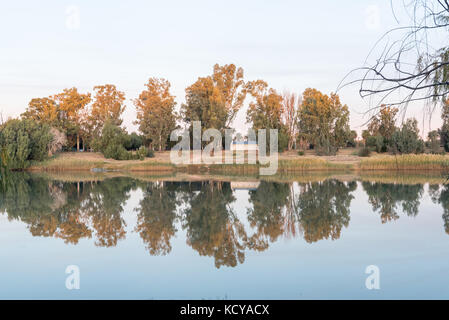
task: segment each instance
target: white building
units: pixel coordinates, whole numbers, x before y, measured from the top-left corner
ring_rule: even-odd
[[[251,150],[258,151],[258,147],[257,142],[253,141],[233,141],[231,145],[231,151],[249,151]]]

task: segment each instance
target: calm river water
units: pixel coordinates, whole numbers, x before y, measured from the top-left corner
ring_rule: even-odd
[[[338,178],[312,176],[278,180],[287,182],[260,181],[248,178],[230,181],[168,181],[144,178],[83,176],[53,177],[23,173],[11,173],[0,185],[0,299],[270,299],[417,299],[449,299],[449,186],[444,186],[444,177],[414,178],[409,176],[355,177]],[[79,276],[79,289],[67,289],[68,277]]]

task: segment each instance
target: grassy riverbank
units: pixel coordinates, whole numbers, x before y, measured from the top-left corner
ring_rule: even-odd
[[[359,169],[363,171],[372,170],[434,170],[445,171],[449,169],[449,156],[439,155],[422,154],[418,155],[407,155],[393,156],[391,155],[379,157],[369,158],[362,160],[359,165]]]
[[[51,159],[35,164],[27,169],[30,171],[48,171],[52,172],[71,171],[90,171],[97,170],[139,172],[161,172],[212,173],[245,174],[258,174],[261,165],[257,164],[219,164],[209,165],[205,164],[175,165],[171,163],[168,153],[163,152],[157,154],[155,158],[147,158],[143,161],[135,160],[118,161],[110,159],[105,159],[100,153],[62,153],[51,158]],[[317,171],[330,171],[351,170],[353,166],[349,163],[342,161],[329,161],[323,158],[315,157],[302,157],[280,156],[278,163],[278,173],[296,172]]]
[[[28,168],[29,171],[47,171],[51,172],[72,171],[99,171],[150,172],[166,173],[175,172],[198,173],[227,174],[234,175],[258,174],[260,166],[255,164],[229,164],[211,165],[201,164],[177,166],[171,163],[168,151],[157,153],[155,158],[147,158],[143,161],[135,160],[120,161],[104,158],[100,153],[62,153]],[[377,155],[367,158],[363,158],[342,153],[331,157],[320,157],[312,155],[301,156],[291,153],[280,154],[278,165],[278,174],[285,174],[299,172],[326,171],[406,171],[410,170],[421,171],[449,171],[449,156],[439,155],[402,155],[398,156],[388,155]]]
[[[174,166],[169,162],[164,162],[149,158],[145,159],[144,161],[136,160],[131,160],[121,161],[105,158],[99,153],[73,153],[61,153],[45,161],[35,164],[28,168],[29,171],[52,171],[56,172],[63,171],[91,171],[95,169],[101,169],[109,171],[134,171],[136,172],[157,171],[170,172],[175,170]]]

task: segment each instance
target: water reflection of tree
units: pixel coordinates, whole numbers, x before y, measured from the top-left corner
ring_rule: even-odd
[[[117,241],[125,238],[125,222],[121,215],[123,211],[123,206],[129,197],[129,192],[136,184],[135,179],[121,177],[106,180],[97,184],[88,191],[88,195],[81,203],[81,212],[87,216],[92,224],[96,237],[96,245],[108,247],[117,245]]]
[[[190,191],[188,196],[184,199],[189,199],[189,203],[183,211],[183,226],[187,231],[187,243],[201,255],[214,257],[216,267],[225,266],[235,266],[239,263],[243,263],[245,258],[244,252],[246,245],[247,237],[243,226],[237,218],[230,205],[235,200],[229,183],[217,182],[205,182],[199,191]]]
[[[8,175],[8,179],[5,187],[0,194],[0,206],[2,211],[6,211],[10,220],[20,220],[26,223],[33,236],[55,236],[61,219],[59,215],[53,212],[66,205],[67,199],[65,193],[61,191],[62,184],[42,178],[34,177],[27,173],[21,172]]]
[[[250,227],[255,230],[250,237],[231,206],[235,199],[229,182],[142,182],[129,178],[113,178],[102,181],[65,183],[32,176],[25,174],[14,174],[11,187],[0,193],[0,209],[7,212],[9,219],[19,219],[25,222],[33,235],[62,238],[67,243],[77,244],[82,238],[94,238],[97,246],[115,246],[119,240],[125,238],[125,222],[123,218],[124,206],[129,197],[129,191],[137,187],[142,188],[143,196],[136,209],[137,215],[136,229],[151,255],[165,255],[171,251],[170,241],[177,231],[176,226],[179,221],[186,231],[187,243],[202,256],[209,256],[214,258],[216,266],[234,266],[245,261],[246,250],[266,250],[269,245],[283,235],[295,235],[298,230],[303,230],[305,241],[312,242],[330,238],[337,239],[340,235],[341,229],[349,223],[349,206],[353,197],[351,193],[356,187],[355,183],[346,183],[334,180],[296,184],[290,184],[262,181],[257,189],[249,191],[249,201],[251,205],[247,212],[247,217]]]
[[[364,189],[368,196],[368,201],[372,206],[374,211],[380,211],[381,220],[383,224],[389,221],[393,221],[399,218],[398,211],[398,206],[402,204],[402,211],[411,217],[417,216],[421,197],[423,193],[423,185],[419,184],[410,185],[400,184],[390,184],[374,182],[363,182],[362,184]]]
[[[23,172],[18,172],[9,175],[6,183],[6,187],[0,193],[0,210],[7,211],[9,219],[18,219],[24,217],[39,216],[52,211],[52,205],[54,201],[50,188],[48,180],[41,178],[32,178],[30,174]]]
[[[63,239],[66,243],[77,244],[81,238],[92,238],[92,230],[88,227],[86,218],[84,217],[80,208],[80,189],[85,185],[81,182],[79,183],[59,183],[59,186],[55,188],[54,193],[60,195],[58,198],[65,199],[60,206],[53,204],[53,208],[51,212],[43,217],[34,221],[30,228],[33,235],[50,236],[52,235],[39,234],[40,232],[45,231],[47,225],[55,226],[53,236]]]
[[[441,188],[440,185],[429,185],[429,195],[430,195],[433,202],[441,204],[443,209],[443,213],[442,217],[444,224],[444,228],[446,233],[449,234],[449,185],[445,184]]]
[[[121,216],[124,202],[129,198],[128,192],[135,184],[134,180],[127,178],[110,179],[103,182],[91,182],[65,183],[32,176],[26,173],[18,173],[11,175],[7,188],[0,193],[0,209],[7,212],[9,219],[16,219],[25,222],[33,236],[52,236],[63,239],[67,243],[77,244],[80,239],[85,237],[90,238],[95,233],[97,246],[114,246],[118,240],[125,237],[124,222]]]
[[[321,182],[312,182],[300,184],[300,192],[297,198],[297,202],[296,206],[298,211],[299,221],[304,234],[304,238],[308,243],[330,238],[334,240],[339,238],[341,233],[341,229],[348,226],[350,218],[350,205],[351,201],[354,197],[350,194],[356,189],[356,182],[345,183],[337,180],[326,180]]]
[[[262,181],[257,189],[249,192],[249,202],[252,204],[252,208],[248,209],[248,220],[250,223],[251,227],[256,228],[256,234],[249,239],[250,249],[263,250],[268,247],[268,241],[274,242],[277,238],[283,234],[284,228],[284,219],[285,209],[290,193],[290,184]]]
[[[167,255],[171,250],[170,239],[176,234],[175,222],[177,218],[177,212],[176,210],[178,202],[176,198],[176,192],[177,184],[169,182],[162,182],[160,183],[149,183],[143,186],[143,199],[139,202],[139,207],[135,209],[138,213],[137,220],[137,225],[135,229],[140,235],[146,245],[147,249],[151,255]]]

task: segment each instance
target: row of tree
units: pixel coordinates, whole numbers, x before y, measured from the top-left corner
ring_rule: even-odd
[[[193,121],[201,121],[203,130],[213,128],[223,131],[230,128],[234,119],[248,97],[250,99],[247,114],[247,121],[252,124],[252,129],[279,129],[279,150],[295,148],[298,140],[303,147],[309,143],[325,154],[333,153],[339,148],[345,146],[356,137],[355,132],[349,130],[349,114],[348,107],[342,104],[337,94],[325,95],[315,89],[306,89],[302,96],[291,93],[280,94],[263,80],[249,81],[244,80],[244,70],[232,64],[221,66],[216,64],[211,75],[200,78],[186,89],[186,100],[177,113],[175,98],[170,92],[170,84],[167,80],[159,78],[150,78],[142,91],[137,98],[132,100],[137,112],[136,124],[143,139],[143,143],[153,150],[164,150],[168,147],[170,132],[181,125],[190,126]],[[31,119],[58,129],[66,134],[68,146],[80,150],[81,144],[85,150],[93,148],[95,139],[101,136],[106,123],[119,127],[122,123],[122,115],[125,109],[125,94],[111,84],[94,87],[93,93],[81,93],[75,88],[66,89],[61,93],[49,97],[32,99],[22,118]]]
[[[280,151],[295,149],[298,141],[300,146],[313,145],[322,153],[329,154],[346,145],[355,139],[356,133],[349,128],[349,112],[348,107],[340,102],[338,95],[334,94],[328,96],[315,89],[306,89],[302,95],[286,92],[282,94],[272,88],[263,80],[245,81],[243,69],[237,68],[232,64],[223,66],[215,65],[212,76],[200,78],[191,86],[186,89],[186,103],[181,106],[181,114],[188,125],[195,121],[201,121],[204,130],[211,127],[222,130],[229,128],[237,113],[242,107],[247,96],[249,95],[250,101],[246,116],[247,122],[252,124],[252,130],[265,129],[277,129],[279,136],[278,144]]]
[[[365,145],[373,149],[377,152],[389,152],[402,154],[417,153],[423,153],[427,147],[431,153],[441,153],[440,148],[442,145],[447,153],[449,150],[449,99],[443,103],[442,112],[442,116],[443,124],[441,129],[429,131],[426,143],[420,136],[417,119],[413,118],[406,119],[400,126],[396,126],[397,119],[396,119],[399,109],[391,106],[381,106],[379,113],[373,117],[371,119],[366,130],[362,131],[362,137],[365,141]]]
[[[186,88],[186,100],[177,111],[175,98],[170,92],[170,82],[160,78],[150,78],[137,98],[132,100],[137,112],[136,122],[140,134],[129,135],[122,127],[122,116],[125,109],[125,94],[111,84],[94,87],[93,93],[81,93],[75,88],[66,89],[61,93],[49,97],[32,99],[26,111],[22,115],[22,119],[37,122],[39,126],[56,130],[66,136],[65,144],[70,148],[101,151],[106,155],[118,159],[127,159],[134,156],[126,150],[147,146],[146,150],[140,150],[141,155],[147,154],[148,150],[166,150],[170,143],[170,134],[175,128],[183,126],[190,128],[193,121],[201,121],[202,129],[214,128],[220,130],[224,134],[225,129],[230,129],[236,115],[248,97],[249,105],[246,116],[253,129],[277,129],[279,138],[279,150],[314,148],[318,154],[328,155],[335,154],[338,149],[347,146],[355,146],[357,134],[349,128],[349,108],[342,104],[338,95],[333,93],[326,95],[315,89],[306,89],[302,95],[286,92],[282,94],[272,88],[263,80],[249,81],[244,80],[244,70],[232,64],[221,66],[216,64],[211,75],[198,78],[196,82]],[[362,135],[366,145],[380,152],[418,153],[424,151],[424,142],[420,139],[416,120],[410,119],[403,123],[401,127],[396,126],[397,107],[382,106],[379,113],[373,117]],[[430,132],[429,143],[437,149],[436,134],[441,137],[441,143],[449,145],[449,133],[449,111],[443,112],[444,124],[440,132]],[[106,140],[102,136],[115,134]],[[131,140],[140,142],[130,144]],[[41,157],[30,156],[35,159]]]
[[[89,93],[82,93],[78,92],[77,88],[64,89],[63,92],[49,97],[41,98],[35,98],[31,100],[25,113],[21,114],[23,119],[30,119],[59,129],[66,134],[69,146],[75,145],[79,152],[81,140],[83,144],[84,149],[91,147],[94,137],[98,137],[107,121],[117,126],[122,124],[122,115],[125,109],[125,94],[117,89],[114,85],[107,84],[107,85],[94,87],[94,97]]]
[[[26,118],[21,119],[12,119],[1,125],[0,126],[0,168],[5,169],[22,169],[28,167],[34,162],[40,162],[46,159],[57,151],[61,151],[67,144],[67,139],[61,128],[51,127],[48,123]],[[144,146],[142,137],[135,133],[129,134],[122,128],[107,120],[102,129],[101,134],[95,137],[92,144],[95,150],[99,150],[108,158],[113,158],[118,160],[141,159],[153,156],[153,152]],[[133,153],[129,150],[135,150]]]

